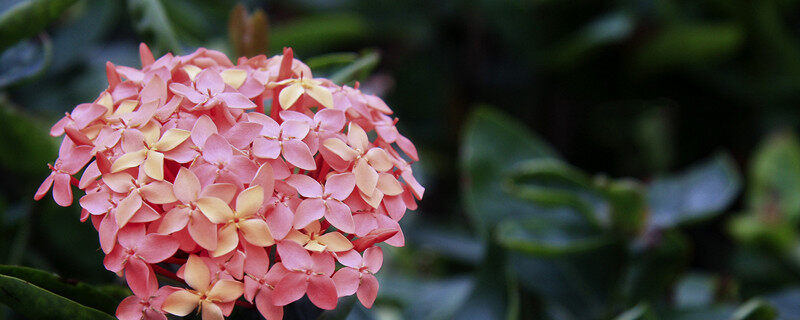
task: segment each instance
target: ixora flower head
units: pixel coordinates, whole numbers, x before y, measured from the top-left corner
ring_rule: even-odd
[[[285,48],[282,56],[241,58],[234,64],[219,52],[202,48],[187,56],[166,55],[156,60],[144,43],[140,47],[142,69],[105,64],[109,85],[93,102],[81,104],[54,125],[50,134],[64,137],[58,157],[34,198],[39,201],[51,188],[56,203],[67,207],[73,202],[72,185],[87,192],[80,200],[82,222],[90,218],[98,233],[106,268],[124,278],[135,295],[122,301],[116,313],[120,319],[165,319],[165,313],[182,316],[197,310],[204,319],[223,319],[237,304],[254,305],[268,319],[282,319],[284,306],[307,295],[310,301],[322,309],[335,309],[339,297],[355,294],[363,305],[371,308],[379,288],[376,276],[384,257],[378,243],[402,247],[405,239],[398,223],[407,209],[414,210],[425,189],[414,178],[410,164],[419,159],[413,143],[397,131],[391,109],[378,97],[313,76],[310,69]],[[185,287],[159,286],[156,273],[184,283]],[[270,102],[269,114],[265,114],[265,101]]]

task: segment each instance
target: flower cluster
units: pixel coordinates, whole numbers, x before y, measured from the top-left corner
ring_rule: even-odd
[[[52,136],[64,136],[57,161],[34,197],[40,200],[50,189],[57,204],[68,207],[73,201],[72,185],[87,192],[80,200],[82,222],[90,218],[97,230],[106,268],[125,278],[134,295],[125,299],[116,310],[120,319],[165,319],[165,313],[184,316],[196,309],[207,319],[223,319],[236,304],[255,306],[267,319],[281,319],[285,305],[306,296],[321,309],[335,309],[338,297],[355,294],[363,305],[371,308],[379,287],[374,275],[381,267],[383,256],[379,243],[402,247],[405,239],[398,223],[407,209],[414,210],[425,189],[414,178],[410,164],[419,159],[413,143],[397,131],[391,109],[377,96],[362,93],[357,87],[339,86],[326,79],[313,77],[310,68],[294,58],[290,48],[275,57],[240,58],[235,66],[222,53],[202,48],[186,56],[165,55],[157,60],[143,43],[140,47],[142,69],[105,64],[109,86],[91,103],[80,104],[51,128]],[[184,282],[188,288],[159,286],[156,274]],[[82,171],[80,179],[72,177]]]

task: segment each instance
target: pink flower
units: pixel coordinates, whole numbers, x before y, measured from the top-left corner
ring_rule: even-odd
[[[163,303],[162,308],[165,312],[179,316],[186,316],[194,309],[199,308],[205,320],[223,319],[224,315],[230,314],[235,300],[243,294],[243,283],[226,279],[211,281],[209,270],[203,261],[195,255],[191,255],[186,264],[184,273],[186,282],[192,289],[180,289],[170,294]]]
[[[69,138],[64,138],[59,153],[59,157],[53,166],[48,165],[52,171],[50,175],[45,179],[36,192],[34,199],[39,201],[49,190],[52,186],[53,192],[53,197],[57,204],[64,207],[71,205],[73,199],[71,185],[71,176],[75,174],[83,168],[92,157],[91,151],[91,147],[85,146],[75,146]]]
[[[121,302],[116,313],[120,319],[166,319],[165,313],[182,316],[198,308],[204,320],[221,319],[230,313],[241,295],[270,320],[283,318],[283,307],[307,295],[318,308],[334,309],[340,296],[356,294],[363,305],[371,308],[377,296],[378,284],[374,275],[382,264],[382,251],[376,244],[405,245],[399,222],[407,210],[415,209],[425,190],[413,175],[411,162],[419,160],[415,146],[397,130],[391,109],[378,97],[321,78],[314,78],[310,69],[285,49],[282,56],[240,58],[236,66],[222,53],[202,48],[187,56],[166,55],[156,59],[144,43],[140,47],[141,69],[105,64],[109,86],[90,103],[80,104],[51,128],[52,136],[64,135],[58,158],[33,198],[40,200],[51,188],[56,203],[65,207],[73,203],[72,184],[86,193],[80,199],[81,221],[90,220],[97,231],[106,269],[124,277],[134,294]],[[185,284],[189,288],[159,287],[156,273]],[[272,101],[270,114],[265,114],[264,101]],[[73,177],[86,167],[79,181]]]
[[[334,309],[338,298],[333,280],[330,278],[335,268],[334,258],[328,253],[318,253],[310,254],[298,244],[292,241],[282,241],[277,244],[278,252],[282,260],[281,265],[289,270],[275,287],[273,301],[274,305],[282,306],[297,300],[307,294],[312,303],[323,309]]]
[[[349,251],[339,255],[338,260],[347,267],[339,269],[332,277],[335,284],[339,296],[348,296],[356,293],[359,300],[366,308],[371,308],[377,295],[379,284],[374,275],[380,270],[383,260],[383,255],[380,247],[371,247],[364,251],[363,258],[356,251]]]
[[[144,225],[139,224],[129,226],[120,230],[118,237],[119,244],[105,257],[104,264],[109,271],[120,273],[124,270],[126,278],[132,289],[137,288],[143,288],[149,285],[148,282],[152,272],[147,264],[153,264],[158,263],[172,256],[178,248],[178,242],[174,239],[168,236],[153,234],[146,234]]]

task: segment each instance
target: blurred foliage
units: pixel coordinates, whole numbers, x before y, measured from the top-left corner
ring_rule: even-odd
[[[0,300],[16,309],[0,309],[0,318],[58,317],[42,304],[56,305],[77,317],[104,316],[122,296],[121,281],[102,268],[102,256],[92,226],[77,222],[79,207],[59,208],[50,201],[32,202],[31,197],[56,155],[57,139],[47,136],[47,127],[80,102],[92,100],[105,86],[104,61],[138,67],[138,42],[146,41],[156,54],[192,52],[198,46],[221,50],[234,59],[240,55],[276,54],[287,45],[318,74],[349,85],[359,80],[362,91],[383,95],[400,120],[399,128],[417,144],[423,161],[413,167],[427,191],[418,213],[410,213],[402,220],[408,246],[388,250],[377,304],[369,311],[352,299],[342,299],[337,311],[321,313],[304,300],[287,307],[287,318],[360,319],[800,319],[800,142],[794,132],[800,127],[800,1],[783,0],[499,1],[373,1],[361,0],[241,1],[137,0],[122,1],[0,0],[0,175],[0,264],[27,266],[47,271],[0,266]],[[254,319],[252,310],[237,310],[233,318]]]

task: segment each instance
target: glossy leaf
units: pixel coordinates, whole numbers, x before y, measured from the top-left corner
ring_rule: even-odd
[[[374,51],[370,51],[365,53],[360,57],[348,65],[342,68],[330,76],[330,80],[338,84],[348,83],[352,81],[365,79],[367,74],[377,65],[380,59],[380,55]]]
[[[270,33],[270,52],[280,52],[281,48],[291,46],[296,54],[305,54],[320,53],[325,48],[364,38],[370,29],[364,17],[356,14],[329,14],[304,17],[289,23],[275,26]]]
[[[522,161],[544,158],[555,158],[555,152],[537,137],[530,133],[524,125],[506,115],[492,109],[482,107],[472,112],[466,123],[462,141],[460,163],[463,175],[463,198],[474,227],[484,236],[488,236],[491,229],[501,220],[511,216],[522,216],[542,211],[521,200],[510,198],[503,188],[505,177]]]
[[[0,88],[16,84],[41,76],[50,64],[53,55],[52,48],[52,44],[48,37],[44,36],[38,41],[28,41],[20,43],[8,49],[0,54]]]
[[[21,2],[0,14],[0,52],[4,51],[8,47],[24,39],[32,37],[43,30],[50,24],[60,18],[64,11],[71,7],[78,0],[32,0]]]
[[[609,240],[597,229],[580,217],[565,218],[571,213],[565,211],[562,216],[555,218],[549,218],[534,216],[517,219],[511,218],[503,221],[498,225],[497,232],[498,241],[504,248],[536,256],[548,256],[565,254],[591,250],[606,244]]]
[[[113,316],[95,309],[88,307],[46,290],[31,283],[17,278],[5,275],[0,275],[0,302],[11,308],[16,312],[32,319],[115,319]]]
[[[769,137],[755,152],[749,172],[750,183],[747,195],[748,204],[751,209],[759,212],[772,211],[778,210],[773,213],[790,219],[795,222],[800,220],[800,197],[796,197],[800,192],[800,143],[795,135],[785,132]]]
[[[156,49],[163,54],[169,51],[173,53],[180,53],[180,44],[164,5],[161,0],[128,0],[128,7],[136,29],[139,34],[149,43],[154,45],[153,49],[155,54]]]
[[[650,185],[648,195],[652,223],[653,227],[666,228],[682,224],[711,218],[728,207],[738,194],[741,188],[741,179],[733,161],[729,156],[719,155],[677,175],[658,178]]]
[[[95,287],[87,284],[64,279],[54,274],[45,271],[22,266],[0,265],[0,275],[10,276],[30,283],[53,293],[69,299],[85,306],[97,309],[110,314],[114,313],[120,301],[131,294],[129,290],[122,287]]]
[[[633,69],[642,72],[651,72],[688,65],[695,65],[719,61],[734,54],[742,44],[745,32],[737,25],[731,24],[684,24],[666,27],[638,48],[633,59]]]

